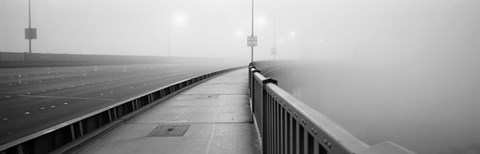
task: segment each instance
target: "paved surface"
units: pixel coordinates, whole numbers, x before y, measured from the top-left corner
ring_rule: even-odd
[[[136,118],[131,120],[98,140],[78,153],[84,154],[103,153],[169,153],[176,154],[199,153],[237,153],[241,154],[256,153],[260,153],[257,136],[254,125],[250,123],[251,116],[247,92],[248,84],[248,77],[246,69],[241,69],[212,79],[181,93],[169,100],[160,104]]]
[[[154,65],[121,65],[74,67],[24,68],[0,69],[0,145],[16,139],[88,113],[112,104],[178,81],[213,71],[227,68],[232,66],[232,64],[220,66],[214,63],[208,62],[186,63],[177,62],[175,63],[166,63]]]

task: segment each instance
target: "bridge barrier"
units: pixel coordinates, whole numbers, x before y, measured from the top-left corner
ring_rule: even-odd
[[[379,143],[371,146],[363,142],[348,132],[326,116],[303,103],[284,90],[277,86],[277,81],[271,78],[266,78],[250,63],[249,70],[249,86],[251,101],[251,109],[253,114],[253,118],[259,131],[261,137],[263,153],[268,154],[359,154],[379,154],[383,153],[396,154],[413,154],[415,153],[401,146],[389,141]]]
[[[10,142],[0,146],[0,154],[33,154],[56,153],[71,153],[90,141],[95,139],[110,130],[122,124],[126,121],[133,118],[143,112],[174,95],[205,80],[224,73],[237,69],[242,67],[236,67],[202,75],[192,78],[180,81],[137,96],[117,103],[65,122]]]
[[[0,52],[0,61],[24,61],[25,59],[25,53],[11,52]]]

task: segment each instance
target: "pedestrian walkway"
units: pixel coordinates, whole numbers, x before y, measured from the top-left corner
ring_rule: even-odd
[[[219,76],[198,85],[179,94],[149,110],[143,114],[129,121],[83,149],[79,153],[86,154],[103,153],[112,154],[123,153],[127,154],[138,153],[186,154],[193,153],[207,154],[220,153],[237,153],[241,154],[254,153],[260,153],[260,148],[259,139],[254,126],[251,122],[251,117],[248,93],[248,73],[246,69],[242,69]]]

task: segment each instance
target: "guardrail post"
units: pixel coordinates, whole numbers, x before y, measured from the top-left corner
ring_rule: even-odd
[[[72,124],[70,125],[70,129],[71,137],[72,141],[76,139],[75,131],[74,126],[74,124]]]
[[[252,67],[251,71],[250,71],[252,76],[250,77],[250,96],[252,101],[250,102],[252,102],[251,107],[251,111],[254,112],[255,112],[255,105],[254,105],[256,100],[255,97],[256,99],[255,91],[256,91],[255,89],[259,90],[258,89],[258,87],[256,88],[255,85],[256,81],[254,76],[253,76],[255,73],[259,73],[261,72],[257,70],[253,68]]]

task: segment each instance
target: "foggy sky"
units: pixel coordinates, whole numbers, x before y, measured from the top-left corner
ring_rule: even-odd
[[[38,39],[33,41],[34,52],[78,53],[91,54],[117,54],[166,55],[168,47],[168,31],[170,30],[170,47],[172,55],[183,56],[248,57],[250,50],[246,45],[246,37],[251,33],[251,1],[247,0],[120,0],[32,0],[32,27],[38,28]],[[259,45],[256,49],[255,55],[256,59],[271,59],[270,50],[273,45],[273,23],[276,22],[278,58],[302,58],[339,59],[352,57],[359,48],[367,48],[372,53],[360,53],[378,56],[376,51],[397,54],[402,54],[418,50],[428,49],[430,53],[442,48],[436,41],[453,42],[466,37],[478,42],[463,42],[478,44],[480,20],[478,11],[479,0],[392,0],[388,1],[374,0],[301,0],[297,1],[279,0],[257,0],[255,8],[255,33],[259,38]],[[28,50],[28,44],[24,37],[24,28],[28,27],[27,12],[28,0],[0,0],[0,50],[4,51],[23,52]]]

